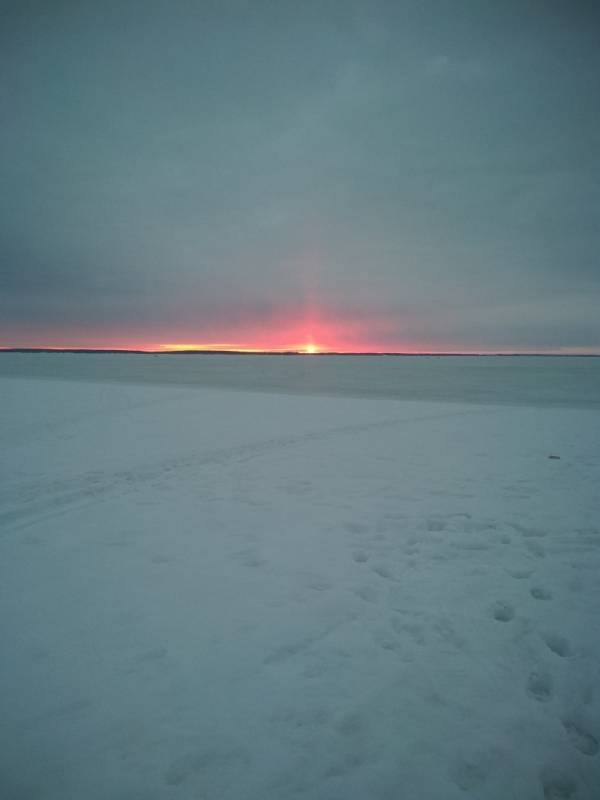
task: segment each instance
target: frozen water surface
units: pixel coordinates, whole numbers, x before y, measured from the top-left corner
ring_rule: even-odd
[[[600,500],[600,420],[597,359],[440,359],[0,354],[0,583],[2,616],[0,758],[0,797],[12,800],[200,799],[207,800],[389,800],[486,800],[566,798],[594,800],[600,796]]]
[[[600,408],[600,357],[497,356],[305,356],[213,354],[138,354],[20,353],[0,352],[0,376],[46,377],[64,379],[188,385],[235,389],[417,400]]]

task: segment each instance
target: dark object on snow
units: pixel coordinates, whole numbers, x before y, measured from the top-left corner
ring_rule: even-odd
[[[560,456],[552,454],[551,454],[547,457],[550,459],[560,459]]]

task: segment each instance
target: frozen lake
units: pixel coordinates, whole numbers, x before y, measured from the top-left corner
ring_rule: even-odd
[[[510,356],[301,356],[210,354],[154,354],[12,353],[0,353],[0,377],[28,377],[174,385],[189,385],[240,390],[360,397],[384,397],[389,399],[592,408],[600,408],[600,358],[586,357]]]
[[[0,798],[10,800],[433,800],[598,800],[600,783],[600,638],[597,634],[600,609],[600,415],[598,358],[421,358],[19,354],[0,354],[0,592],[2,719],[0,723]]]

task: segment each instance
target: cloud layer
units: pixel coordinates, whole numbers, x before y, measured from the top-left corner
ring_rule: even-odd
[[[211,3],[188,0],[90,3],[60,1],[3,3],[0,84],[3,100],[0,231],[0,345],[132,344],[145,342],[263,340],[286,347],[285,338],[321,326],[333,346],[453,349],[600,349],[600,224],[599,20],[593,4],[578,2]]]

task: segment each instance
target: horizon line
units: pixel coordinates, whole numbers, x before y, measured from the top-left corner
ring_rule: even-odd
[[[449,357],[464,356],[493,357],[508,356],[569,357],[600,357],[600,353],[552,351],[458,351],[365,351],[319,350],[312,352],[300,349],[280,350],[270,350],[202,349],[160,350],[128,348],[45,347],[0,347],[0,352],[15,353],[74,353],[97,354],[107,353],[112,354],[169,355],[234,355],[251,356],[255,355],[304,356],[310,357],[319,356],[402,356],[406,357],[425,356]]]

